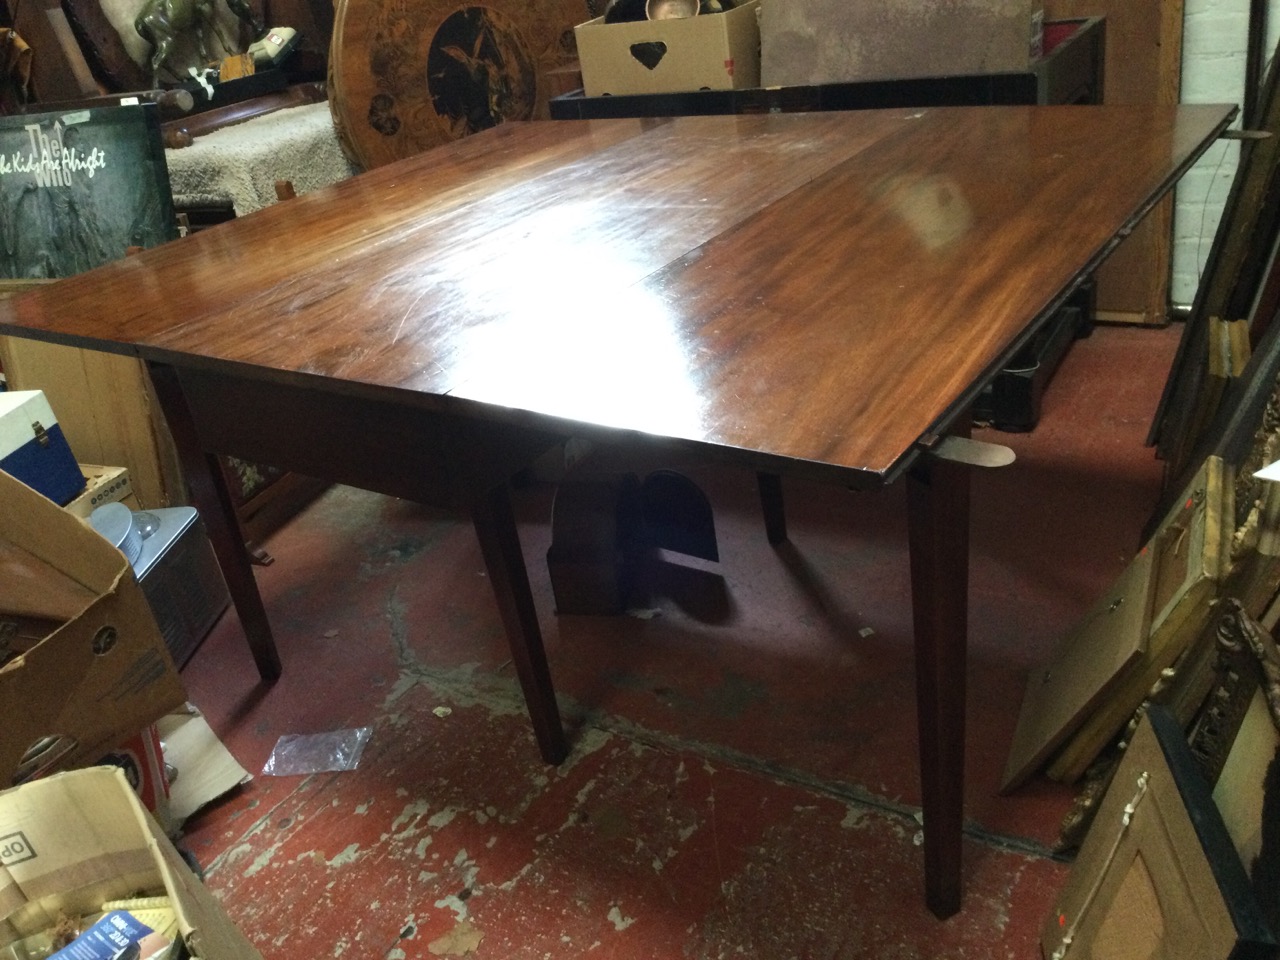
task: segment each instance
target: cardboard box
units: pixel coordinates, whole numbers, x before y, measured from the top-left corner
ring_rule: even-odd
[[[138,896],[169,896],[177,917],[178,926],[190,955],[198,960],[261,960],[261,955],[230,920],[213,894],[200,882],[130,788],[120,769],[95,767],[56,775],[0,793],[0,948],[52,926],[62,916],[93,916],[106,901]]]
[[[952,0],[946,3],[894,0],[760,0],[761,85],[769,87],[1027,71],[1036,50],[1043,51],[1043,0]]]
[[[37,763],[23,765],[23,778],[94,761],[187,699],[150,607],[125,557],[82,521],[8,475],[0,472],[0,561],[6,569],[0,581],[0,773],[0,784],[9,785],[31,746],[45,744]]]
[[[252,777],[219,740],[199,710],[190,703],[157,721],[156,728],[162,741],[164,761],[173,767],[178,775],[169,786],[168,817],[174,828],[179,827],[190,817],[210,803],[250,781]]]
[[[687,18],[605,24],[603,16],[574,27],[585,91],[588,96],[640,94],[753,87],[760,83],[760,36],[758,18],[759,0],[752,0],[724,13],[704,14]]]
[[[166,762],[157,724],[149,724],[146,728],[120,744],[94,762],[91,766],[115,766],[123,772],[127,781],[146,809],[168,833],[172,833],[173,824],[169,815],[170,784],[165,766]]]
[[[72,514],[86,520],[95,508],[111,502],[121,502],[133,510],[141,509],[133,493],[130,473],[126,467],[115,467],[90,464],[79,464],[79,468],[86,481],[85,490],[64,507]]]
[[[0,392],[0,469],[20,480],[60,505],[66,505],[84,489],[85,482],[51,407],[43,392],[39,390]]]

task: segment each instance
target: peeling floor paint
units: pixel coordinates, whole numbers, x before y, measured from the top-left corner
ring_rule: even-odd
[[[429,944],[428,949],[431,954],[438,956],[467,956],[477,952],[484,939],[484,933],[469,922],[462,920],[449,932]]]
[[[266,867],[272,860],[280,848],[280,844],[277,843],[256,856],[253,861],[245,870],[243,874],[246,878],[253,876]]]
[[[854,829],[858,828],[864,824],[866,819],[867,811],[850,804],[840,825],[846,829]]]
[[[807,791],[800,786],[630,742],[609,732],[570,776],[545,777],[527,757],[500,799],[488,793],[495,781],[470,778],[455,766],[472,764],[474,737],[442,743],[422,760],[422,770],[433,770],[445,756],[452,766],[415,783],[416,798],[377,769],[382,763],[408,769],[396,750],[372,755],[370,768],[296,792],[266,822],[306,822],[336,838],[354,830],[331,859],[316,858],[314,848],[294,849],[291,829],[274,838],[261,824],[223,855],[223,865],[276,862],[282,855],[290,858],[295,898],[305,889],[328,891],[314,900],[315,932],[302,941],[296,914],[287,933],[271,933],[276,917],[256,905],[271,900],[264,892],[251,893],[265,877],[221,869],[214,877],[229,905],[269,941],[286,935],[292,952],[323,943],[328,916],[353,912],[362,915],[350,937],[391,944],[410,923],[391,924],[378,936],[371,927],[389,913],[404,920],[397,904],[427,906],[430,917],[410,937],[425,944],[439,941],[464,920],[485,932],[481,953],[512,960],[550,953],[559,960],[568,936],[582,955],[599,953],[601,925],[611,936],[644,928],[647,953],[616,955],[618,960],[642,960],[684,952],[695,959],[716,956],[770,956],[761,923],[793,924],[813,908],[838,914],[845,890],[876,889],[912,868],[878,856],[871,871],[851,860],[845,873],[818,874],[808,880],[822,885],[791,897],[777,882],[813,872],[812,863],[798,870],[789,861],[844,843],[852,827],[880,843],[897,843],[905,828],[897,815]],[[1027,935],[1011,926],[1006,901],[1039,860],[1020,861],[1013,885],[1002,883],[991,894],[975,892],[982,927],[1003,937]],[[333,791],[361,794],[366,813],[352,818],[353,801],[332,806]],[[889,895],[910,905],[916,897],[913,882]],[[508,939],[516,931],[544,930],[530,942]],[[407,871],[396,864],[424,863],[429,856],[437,867]],[[382,950],[420,957],[402,943]],[[567,895],[578,905],[565,911],[559,906]],[[385,783],[381,793],[369,794],[370,783]],[[485,737],[503,735],[497,721]],[[690,899],[691,880],[704,891]],[[267,884],[277,884],[284,875],[275,870]],[[967,951],[956,949],[947,955],[961,960]],[[930,954],[905,952],[904,960]],[[804,902],[803,914],[787,912]]]
[[[431,816],[427,821],[428,825],[434,829],[439,829],[446,826],[456,818],[458,812],[456,808],[450,807],[446,808]]]
[[[327,865],[331,868],[345,866],[355,862],[359,858],[360,846],[358,843],[352,843],[346,847],[343,851],[331,859],[327,861]]]
[[[608,919],[613,925],[615,930],[620,932],[625,930],[632,926],[637,920],[633,917],[628,917],[623,915],[620,909],[617,905],[612,905],[608,912]]]

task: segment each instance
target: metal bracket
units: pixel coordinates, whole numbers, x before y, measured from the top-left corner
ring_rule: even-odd
[[[983,468],[998,468],[1012,464],[1016,458],[1014,451],[1005,446],[958,436],[946,436],[930,446],[927,450],[928,454],[943,460]]]

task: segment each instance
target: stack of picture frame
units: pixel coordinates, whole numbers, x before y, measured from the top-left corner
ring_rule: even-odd
[[[1005,790],[1015,789],[1039,771],[1066,782],[1084,781],[1076,804],[1063,823],[1059,850],[1079,850],[1071,880],[1043,933],[1044,958],[1116,956],[1273,957],[1280,923],[1280,654],[1269,632],[1280,620],[1280,484],[1257,477],[1259,469],[1280,459],[1280,325],[1270,326],[1250,354],[1222,383],[1222,402],[1205,427],[1197,471],[1149,526],[1144,549],[1041,669],[1032,675],[1006,773]],[[1129,816],[1144,829],[1119,828],[1126,806],[1139,810]],[[1145,798],[1136,802],[1139,775],[1150,774]],[[1216,841],[1206,839],[1204,822],[1217,819]],[[1158,758],[1172,771],[1155,775]]]
[[[1154,516],[1162,515],[1219,436],[1215,429],[1223,413],[1229,414],[1232,397],[1215,382],[1213,371],[1219,341],[1214,324],[1239,323],[1247,328],[1249,342],[1256,351],[1280,315],[1280,260],[1277,256],[1277,240],[1280,236],[1280,57],[1275,57],[1260,90],[1250,90],[1249,130],[1243,132],[1238,166],[1164,390],[1147,440],[1166,465],[1164,499]]]
[[[1280,930],[1280,656],[1269,632],[1280,622],[1280,484],[1258,478],[1257,471],[1280,457],[1280,71],[1278,56],[1260,86],[1252,71],[1239,165],[1148,439],[1165,465],[1164,488],[1143,532],[1142,548],[1124,574],[1031,677],[1006,769],[1004,791],[1014,790],[1038,773],[1081,785],[1077,802],[1063,822],[1059,850],[1080,850],[1069,883],[1042,932],[1044,960],[1097,956],[1276,957],[1276,932]]]

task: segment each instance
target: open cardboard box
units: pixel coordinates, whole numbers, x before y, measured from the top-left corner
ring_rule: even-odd
[[[732,89],[758,86],[760,81],[760,36],[758,13],[759,0],[750,0],[727,11],[684,18],[605,23],[603,16],[574,27],[585,93],[589,96],[618,95]]]
[[[49,772],[95,762],[115,746],[186,701],[183,688],[149,605],[124,555],[79,519],[7,474],[0,473],[0,668],[0,787]],[[40,741],[46,748],[24,765],[23,756]]]
[[[62,917],[93,917],[104,902],[137,896],[169,896],[178,926],[191,957],[201,960],[261,960],[261,955],[226,915],[217,899],[197,878],[133,792],[122,771],[104,766],[57,774],[0,793],[0,948],[53,926]]]

